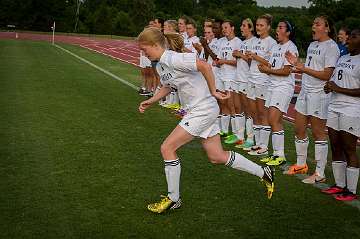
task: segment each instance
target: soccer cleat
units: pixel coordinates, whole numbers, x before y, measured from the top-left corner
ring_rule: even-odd
[[[244,147],[243,150],[246,151],[256,151],[262,148],[258,145],[254,145],[250,147]]]
[[[326,189],[321,190],[322,193],[328,194],[330,195],[344,193],[346,190],[346,188],[342,188],[335,185],[332,186]]]
[[[242,144],[234,146],[237,148],[243,149],[245,151],[250,151],[252,146],[254,146],[254,141],[248,140],[247,140]],[[250,150],[245,150],[245,149],[249,149]]]
[[[247,153],[250,155],[257,156],[261,156],[269,154],[268,153],[268,152],[267,148],[261,148],[261,147],[257,150],[252,150]]]
[[[268,166],[264,166],[266,167],[263,167],[264,172],[264,176],[263,176],[261,181],[263,182],[265,186],[267,191],[267,195],[268,199],[271,199],[274,191],[274,169]]]
[[[302,174],[306,174],[308,172],[308,168],[307,164],[303,165],[304,166],[299,166],[295,164],[293,165],[292,165],[287,169],[289,170],[284,171],[283,174],[289,175]]]
[[[180,198],[177,202],[173,202],[168,196],[161,196],[162,198],[160,201],[160,202],[149,204],[147,208],[148,208],[148,210],[155,213],[160,213],[158,214],[165,212],[169,210],[177,209],[181,207],[181,200]]]
[[[336,196],[335,195],[335,199],[341,201],[352,201],[356,199],[357,199],[357,195],[347,190],[344,190],[346,191],[341,194]]]
[[[278,166],[286,163],[286,158],[284,157],[277,156],[273,156],[270,161],[269,160],[266,164],[270,166]]]
[[[230,134],[223,131],[220,131],[219,135],[223,138],[225,138]]]
[[[314,174],[302,180],[303,183],[308,184],[323,183],[326,181],[326,178],[319,175],[315,172]]]
[[[261,159],[260,160],[261,162],[266,163],[270,162],[272,160],[273,156],[272,155]]]
[[[235,134],[227,136],[224,142],[224,143],[229,144],[233,144],[239,140],[237,136]]]

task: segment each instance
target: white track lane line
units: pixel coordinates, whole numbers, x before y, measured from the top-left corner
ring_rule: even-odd
[[[87,64],[93,67],[107,75],[113,78],[130,87],[136,90],[140,89],[139,88],[133,84],[121,78],[106,70],[85,59],[68,50],[63,48],[60,46],[56,44],[54,44],[54,46],[73,56]]]

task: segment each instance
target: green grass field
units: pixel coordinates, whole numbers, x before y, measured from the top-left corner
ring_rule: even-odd
[[[271,201],[267,199],[262,185],[256,177],[221,166],[216,166],[209,164],[197,140],[179,150],[182,161],[182,196],[184,203],[182,209],[163,215],[156,215],[146,211],[146,205],[166,192],[166,185],[159,148],[162,141],[177,123],[175,116],[156,105],[145,114],[137,113],[137,105],[142,99],[135,91],[59,49],[43,42],[0,40],[0,238],[228,238],[360,238],[360,209],[336,201],[331,197],[321,194],[317,188],[304,184],[297,178],[283,175],[279,169],[276,175],[276,190]],[[60,45],[65,48],[130,82],[139,84],[138,70],[134,67],[75,46]],[[292,125],[286,124],[286,151],[289,161],[295,162]],[[327,174],[332,185],[331,171],[328,163]],[[312,150],[309,158],[313,158]]]

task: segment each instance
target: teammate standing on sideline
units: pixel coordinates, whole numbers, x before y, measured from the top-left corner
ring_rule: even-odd
[[[237,130],[235,133],[236,137],[232,140],[228,140],[228,143],[235,143],[237,148],[250,147],[254,145],[253,126],[252,118],[250,112],[249,114],[248,100],[246,96],[250,74],[249,69],[250,59],[245,53],[250,49],[257,39],[253,34],[254,30],[254,26],[250,18],[246,18],[248,19],[243,20],[240,28],[242,36],[246,39],[240,43],[233,52],[233,56],[237,58],[236,78],[236,82],[238,85],[238,90],[236,93],[235,106],[237,113],[235,118],[237,121]],[[244,134],[246,128],[247,138],[245,143]]]
[[[179,33],[183,38],[184,41],[187,37],[186,26],[189,20],[189,18],[185,15],[181,16],[178,20],[178,29]]]
[[[248,80],[251,82],[248,93],[248,98],[250,99],[249,104],[252,110],[257,113],[253,116],[254,122],[254,132],[256,145],[250,148],[244,148],[244,150],[248,150],[250,155],[266,155],[268,152],[268,145],[271,132],[271,128],[268,121],[268,110],[265,106],[265,98],[270,78],[267,74],[259,72],[258,64],[267,64],[270,58],[270,52],[272,48],[276,43],[276,42],[270,35],[272,20],[272,15],[266,14],[259,17],[256,22],[256,31],[259,36],[258,41],[253,45],[253,49],[246,54],[252,59],[250,67],[251,76]]]
[[[170,87],[177,87],[182,104],[189,110],[187,114],[165,140],[161,147],[161,153],[163,157],[165,165],[165,172],[168,188],[168,195],[159,202],[147,205],[149,210],[156,213],[161,213],[171,209],[175,209],[181,207],[180,190],[180,174],[181,170],[180,161],[176,152],[180,147],[190,142],[196,137],[202,138],[202,145],[207,154],[210,161],[217,164],[224,164],[235,169],[245,171],[261,178],[265,185],[267,190],[268,198],[271,198],[274,187],[273,178],[273,170],[268,166],[263,168],[237,153],[232,151],[228,152],[223,150],[220,139],[218,126],[215,122],[219,112],[219,109],[215,98],[222,99],[229,97],[229,93],[225,94],[216,91],[213,73],[209,64],[198,59],[195,53],[179,53],[165,49],[167,45],[172,45],[175,41],[177,45],[182,44],[182,40],[178,34],[165,35],[155,28],[148,28],[139,34],[138,39],[139,46],[151,60],[158,60],[157,69],[163,86],[158,93],[151,98],[140,103],[139,110],[142,113],[153,104],[165,96],[171,91]]]
[[[340,56],[347,55],[348,53],[347,45],[347,41],[349,37],[350,33],[350,29],[349,31],[346,27],[341,27],[339,31],[338,32],[337,39],[338,37],[338,45],[340,52]]]
[[[333,195],[338,194],[335,198],[342,201],[351,201],[357,198],[356,193],[359,175],[359,169],[360,163],[356,153],[356,146],[358,137],[360,137],[360,46],[360,29],[353,30],[348,41],[350,54],[341,57],[338,61],[333,75],[331,81],[326,82],[324,89],[326,93],[332,92],[329,105],[329,111],[327,123],[332,152],[332,167],[335,180],[335,185],[321,192]]]
[[[178,24],[176,20],[166,20],[164,23],[164,33],[174,33],[178,32]]]
[[[185,39],[184,40],[184,45],[186,49],[190,52],[197,53],[199,54],[201,50],[201,47],[200,49],[196,49],[194,45],[195,44],[199,44],[200,42],[199,38],[196,36],[197,30],[195,21],[192,19],[191,19],[187,22],[186,27],[187,38]]]
[[[260,64],[258,65],[260,72],[270,75],[270,81],[266,95],[266,99],[265,106],[269,108],[268,119],[271,127],[272,135],[272,140],[273,154],[269,157],[264,158],[260,161],[267,163],[267,165],[277,166],[286,162],[284,148],[284,137],[283,114],[287,112],[288,108],[294,92],[295,80],[294,76],[291,73],[291,64],[285,59],[285,53],[289,52],[293,55],[298,56],[298,51],[296,46],[293,42],[294,36],[294,28],[288,21],[284,20],[279,22],[276,31],[276,36],[278,44],[274,45],[271,51],[271,57],[268,64]]]
[[[307,50],[307,55],[305,64],[301,63],[297,57],[289,52],[286,55],[287,60],[294,66],[294,72],[302,73],[302,86],[295,107],[296,112],[295,121],[295,133],[296,135],[295,142],[297,157],[297,163],[289,168],[285,173],[291,175],[296,174],[307,173],[308,169],[306,162],[307,158],[307,150],[309,141],[306,132],[308,123],[310,122],[312,134],[315,141],[315,153],[316,169],[314,174],[303,180],[304,183],[311,184],[326,181],[324,170],[327,162],[328,146],[326,131],[326,122],[328,113],[329,95],[324,93],[324,84],[329,80],[332,75],[340,54],[336,42],[332,39],[336,33],[331,21],[325,16],[315,17],[312,28],[313,41],[309,46]]]
[[[236,46],[240,44],[241,40],[235,36],[234,27],[233,22],[229,20],[225,20],[222,24],[222,31],[225,37],[221,41],[218,55],[219,59],[216,64],[220,66],[221,78],[223,85],[222,90],[231,93],[231,97],[221,102],[222,115],[220,119],[221,129],[221,135],[227,135],[225,141],[237,136],[232,135],[228,135],[230,122],[232,126],[232,130],[236,129],[235,128],[235,114],[236,114],[234,105],[235,91],[236,91],[234,82],[236,77],[236,64],[237,66],[236,58],[232,55],[234,50]]]

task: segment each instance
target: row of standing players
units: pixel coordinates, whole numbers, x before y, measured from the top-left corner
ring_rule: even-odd
[[[360,100],[359,96],[360,84],[360,63],[358,42],[359,32],[354,31],[350,39],[351,51],[340,58],[339,47],[332,38],[335,32],[330,20],[324,16],[316,17],[312,27],[313,42],[309,45],[305,62],[301,63],[298,57],[298,51],[294,41],[294,28],[291,23],[285,20],[279,22],[276,29],[276,42],[270,35],[272,17],[267,14],[258,18],[255,27],[251,19],[243,20],[241,27],[242,40],[235,36],[234,24],[230,21],[216,22],[207,21],[204,25],[204,38],[199,39],[196,35],[196,24],[185,17],[179,19],[178,30],[184,39],[185,51],[198,52],[198,57],[212,65],[218,91],[231,91],[231,97],[226,100],[218,101],[221,111],[218,119],[221,131],[226,143],[235,145],[252,155],[264,156],[269,154],[268,145],[271,134],[273,149],[271,155],[259,160],[269,165],[275,166],[286,163],[284,148],[284,131],[282,117],[287,111],[293,95],[295,83],[294,73],[302,73],[302,87],[295,106],[296,114],[295,125],[297,162],[289,167],[284,173],[290,175],[308,173],[308,167],[306,163],[309,140],[307,136],[307,125],[310,123],[315,145],[315,154],[316,168],[314,173],[302,182],[310,184],[325,182],[325,168],[327,161],[328,147],[326,129],[327,125],[332,151],[332,168],[336,184],[322,192],[335,195],[338,200],[356,200],[356,191],[359,172],[359,161],[356,155],[356,142],[360,134]],[[173,20],[167,23],[163,32],[171,32],[176,30]],[[167,100],[172,106],[178,99],[175,89]],[[228,133],[231,124],[232,134]]]

